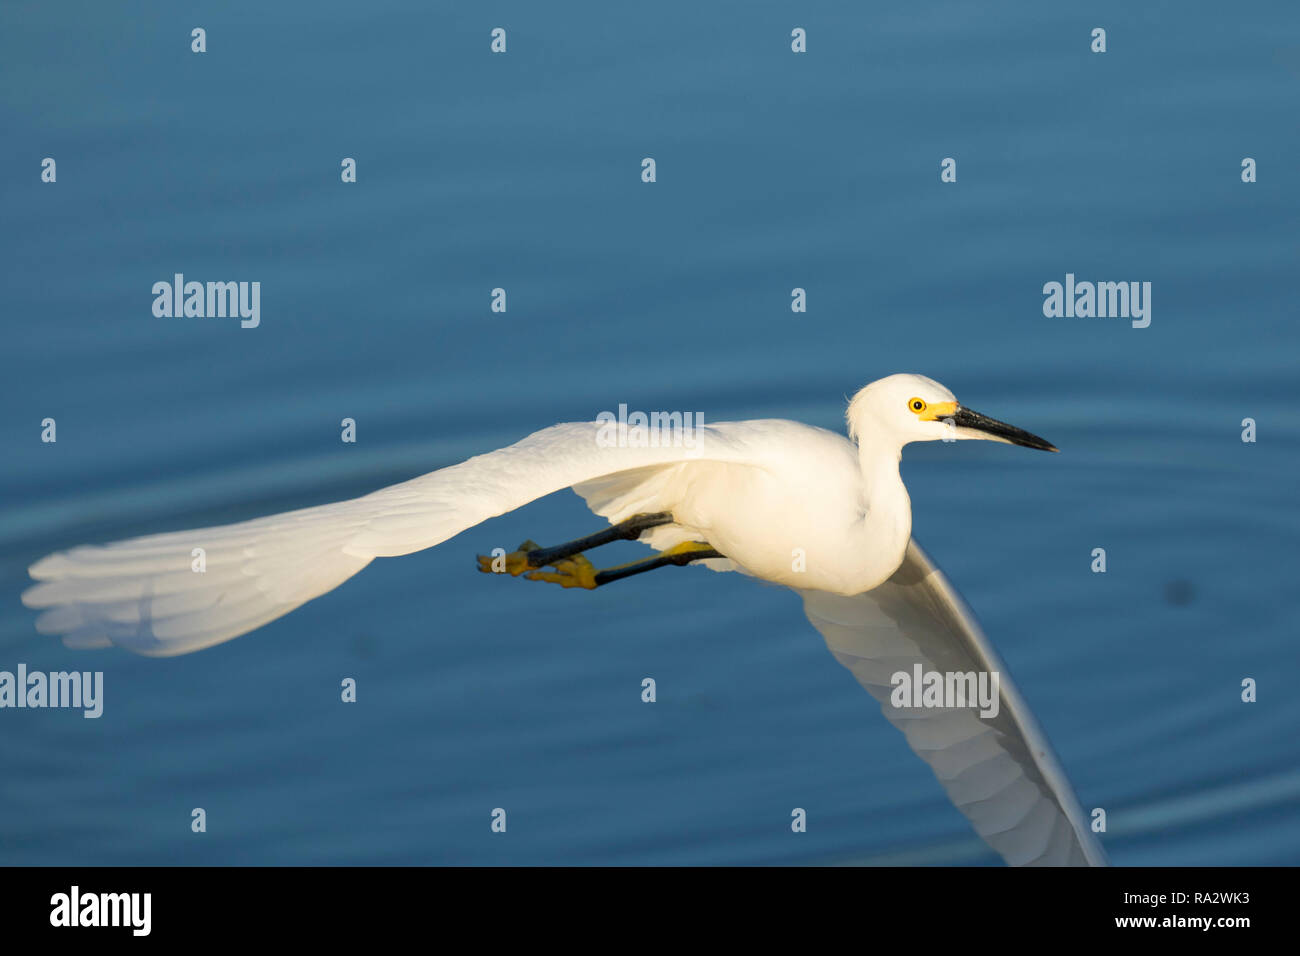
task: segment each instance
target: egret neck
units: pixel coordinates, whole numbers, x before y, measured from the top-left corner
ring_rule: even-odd
[[[860,555],[861,583],[858,592],[871,589],[890,577],[901,564],[911,535],[911,501],[899,472],[903,440],[872,422],[860,421],[855,429],[862,483],[862,504],[864,512],[861,522],[855,528],[856,535],[855,552]]]

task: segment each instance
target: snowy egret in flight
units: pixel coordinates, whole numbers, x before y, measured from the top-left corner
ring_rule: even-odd
[[[169,656],[199,650],[251,631],[340,585],[376,558],[416,552],[550,493],[571,487],[613,527],[568,544],[544,549],[527,542],[514,553],[480,558],[480,568],[588,589],[662,566],[699,562],[716,570],[733,570],[794,588],[835,656],[875,698],[986,842],[1012,864],[1103,864],[1107,861],[1049,744],[972,615],[939,570],[911,538],[911,503],[898,471],[902,447],[911,441],[982,438],[1056,452],[1041,438],[963,407],[946,387],[921,375],[897,374],[871,383],[854,396],[847,409],[848,437],[784,419],[721,423],[698,427],[690,442],[637,443],[602,440],[608,429],[600,422],[557,424],[504,448],[352,500],[212,528],[161,534],[52,554],[32,564],[24,604],[43,610],[36,627],[79,649],[115,645],[146,655]],[[895,699],[899,674],[998,675],[998,707],[983,710],[950,700]],[[646,560],[598,572],[582,552],[618,539],[641,539],[660,553]],[[198,574],[191,561],[201,547],[206,567]]]

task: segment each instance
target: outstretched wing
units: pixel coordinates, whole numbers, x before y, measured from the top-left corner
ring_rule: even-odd
[[[697,428],[688,447],[626,447],[606,440],[600,423],[562,423],[537,432],[515,444],[358,498],[218,527],[153,535],[100,546],[82,546],[47,556],[28,568],[36,583],[21,596],[28,607],[45,609],[36,622],[40,632],[60,635],[70,647],[104,647],[114,644],[149,656],[170,656],[198,650],[244,634],[337,587],[377,557],[399,555],[431,547],[470,527],[563,488],[625,471],[697,460],[744,462],[751,457],[744,436],[714,425]],[[195,549],[202,548],[205,570],[195,572]]]
[[[882,586],[851,598],[817,591],[802,591],[807,617],[823,635],[831,652],[881,704],[884,715],[904,734],[910,746],[930,766],[956,807],[967,817],[979,835],[1011,865],[1107,865],[1106,854],[1090,828],[1065,773],[1043,733],[968,607],[913,539],[899,570]],[[893,674],[914,675],[917,663],[923,672],[999,674],[1000,698],[997,716],[980,717],[978,708],[894,707],[891,700]]]

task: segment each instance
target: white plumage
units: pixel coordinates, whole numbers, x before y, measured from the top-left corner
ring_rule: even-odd
[[[879,703],[886,718],[903,733],[911,747],[932,769],[955,806],[965,815],[980,836],[1011,865],[1106,865],[1107,860],[1046,737],[1017,690],[1001,660],[961,598],[914,540],[900,569],[886,583],[866,594],[846,597],[815,591],[802,591],[806,615],[823,636],[831,652]],[[1001,707],[994,718],[979,717],[973,709],[895,708],[890,702],[892,674],[911,671],[917,663],[926,671],[952,672],[991,671],[1000,674]]]
[[[251,631],[341,584],[373,560],[435,546],[472,526],[563,488],[574,488],[595,512],[615,523],[639,513],[669,512],[674,521],[648,530],[640,539],[660,550],[688,541],[704,541],[726,557],[702,562],[717,570],[735,570],[800,590],[808,615],[836,656],[878,700],[978,831],[1009,863],[1104,863],[1104,854],[1087,827],[1064,773],[978,626],[948,583],[911,540],[911,505],[897,468],[903,444],[918,440],[985,438],[1055,450],[1041,439],[961,408],[946,388],[919,375],[894,375],[863,388],[849,406],[848,425],[855,440],[787,420],[719,423],[697,429],[687,447],[628,447],[607,443],[601,423],[566,423],[541,430],[513,445],[352,500],[217,527],[167,533],[51,554],[28,569],[37,583],[22,594],[25,605],[42,610],[36,627],[77,648],[117,646],[155,657],[194,652]],[[903,711],[889,704],[890,675],[916,663],[929,669],[1000,670],[1002,707],[998,718],[982,719],[969,709]],[[205,571],[193,571],[194,549],[203,549]]]

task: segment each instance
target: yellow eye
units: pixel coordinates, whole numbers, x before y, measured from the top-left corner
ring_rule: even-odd
[[[918,414],[924,411],[927,406],[925,402],[919,398],[915,397],[909,400],[908,405],[911,411]]]

